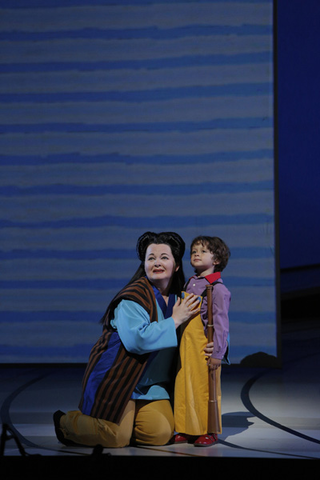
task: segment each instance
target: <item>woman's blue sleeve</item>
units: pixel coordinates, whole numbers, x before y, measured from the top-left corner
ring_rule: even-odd
[[[148,353],[177,346],[177,338],[174,320],[170,317],[166,319],[158,317],[158,321],[151,322],[148,314],[145,309],[135,302],[127,300],[122,300],[115,311],[115,316],[112,322],[113,326],[117,329],[120,338],[126,349],[132,353],[139,354]]]

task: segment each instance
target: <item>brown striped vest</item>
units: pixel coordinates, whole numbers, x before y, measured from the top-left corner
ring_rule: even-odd
[[[115,423],[119,423],[122,414],[143,372],[150,354],[136,355],[128,352],[121,343],[120,347],[111,367],[105,374],[96,390],[94,402],[90,414],[90,416],[107,420]],[[151,322],[157,321],[157,312],[155,296],[151,285],[147,279],[144,277],[123,288],[111,302],[105,314],[103,333],[92,349],[82,382],[82,396],[79,405],[80,411],[82,409],[87,383],[90,376],[98,362],[102,354],[107,350],[109,341],[114,331],[110,324],[116,306],[124,299],[135,301],[145,309],[149,315]]]

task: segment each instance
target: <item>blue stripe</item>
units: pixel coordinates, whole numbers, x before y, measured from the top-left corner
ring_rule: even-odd
[[[33,102],[36,103],[44,103],[77,102],[85,101],[96,102],[108,101],[123,102],[142,102],[166,100],[189,98],[190,97],[197,97],[201,98],[205,97],[228,96],[244,96],[271,95],[273,90],[273,83],[246,83],[244,84],[237,84],[210,86],[197,86],[134,91],[86,92],[50,93],[40,93],[0,94],[0,100],[3,104]]]
[[[236,319],[237,323],[242,323],[250,325],[259,323],[264,324],[262,323],[269,324],[267,323],[273,324],[275,321],[276,312],[272,311],[267,311],[262,308],[263,311],[259,312],[243,311],[244,312],[234,311],[231,310],[229,314],[230,316],[230,325],[232,330],[232,321]]]
[[[118,154],[84,155],[77,153],[63,153],[55,155],[49,154],[45,156],[29,155],[0,155],[0,165],[4,166],[35,165],[53,165],[66,163],[83,164],[102,163],[104,164],[117,162],[122,163],[129,164],[168,165],[193,165],[195,161],[199,164],[212,163],[216,161],[221,161],[225,162],[268,158],[273,161],[274,155],[273,149],[260,149],[251,151],[230,151],[212,152],[207,154],[187,155],[153,155],[139,156],[135,155],[129,156]]]
[[[22,250],[4,251],[0,251],[0,260],[36,259],[66,259],[83,260],[106,259],[138,259],[134,250],[117,249],[119,250],[107,249],[109,250],[79,250],[77,251],[73,250],[69,251],[47,250]]]
[[[172,4],[173,0],[97,0],[73,0],[67,0],[69,1],[62,0],[13,0],[1,0],[1,8],[5,8],[13,10],[19,8],[27,9],[39,8],[43,9],[58,8],[65,8],[87,6],[90,4],[90,6],[113,6],[118,5],[125,6],[148,5],[152,5]],[[228,0],[174,0],[174,3],[179,4],[179,3],[186,4],[192,3],[205,4],[209,3],[216,4],[222,3],[227,4]],[[245,0],[245,3],[252,4],[272,4],[273,0]],[[244,0],[229,0],[230,4],[237,3],[243,3]]]
[[[79,280],[75,279],[71,280],[33,280],[27,281],[20,280],[8,281],[0,281],[0,287],[4,290],[27,289],[47,290],[58,289],[74,289],[97,290],[106,290],[115,289],[119,290],[131,279],[126,280],[122,279],[91,279]]]
[[[272,51],[259,52],[229,55],[204,55],[202,56],[192,55],[180,57],[156,59],[138,60],[102,61],[96,62],[74,62],[70,61],[66,62],[12,63],[1,63],[1,69],[2,73],[24,72],[72,71],[77,70],[82,71],[107,70],[134,69],[132,70],[145,69],[153,69],[171,68],[173,69],[190,66],[225,65],[235,65],[261,63],[270,63],[272,60]]]
[[[0,260],[38,259],[49,259],[82,260],[109,259],[125,259],[132,260],[137,259],[136,253],[131,249],[110,249],[106,250],[72,250],[68,251],[64,250],[22,250],[0,251]],[[274,258],[274,250],[267,247],[232,247],[232,259],[251,259]],[[185,258],[189,258],[187,253]]]
[[[247,183],[201,183],[201,185],[193,184],[181,185],[177,184],[153,185],[142,184],[128,185],[100,185],[88,186],[66,185],[48,185],[29,187],[5,186],[0,188],[0,196],[30,196],[39,195],[43,196],[66,195],[80,195],[85,196],[108,195],[142,195],[146,196],[155,195],[164,195],[164,189],[167,195],[169,191],[171,197],[186,195],[212,194],[229,193],[245,193],[269,190],[273,190],[274,184],[273,180],[260,181]]]
[[[96,311],[58,311],[26,311],[22,312],[14,311],[1,311],[1,319],[2,323],[7,322],[11,324],[12,322],[25,324],[32,322],[43,324],[43,322],[80,322],[86,322],[98,325],[101,318],[106,310],[100,312]]]
[[[3,358],[9,356],[13,359],[29,358],[36,357],[40,362],[42,358],[48,358],[49,356],[53,360],[60,357],[65,357],[70,358],[70,362],[75,362],[75,358],[82,357],[84,362],[88,359],[89,354],[93,344],[80,344],[72,345],[60,346],[59,345],[53,346],[44,345],[38,346],[23,346],[15,345],[11,346],[7,345],[0,345],[0,364]]]
[[[185,25],[187,26],[164,29],[160,29],[156,27],[125,29],[101,29],[91,28],[67,31],[29,32],[15,32],[0,32],[0,41],[20,42],[23,41],[45,41],[61,39],[108,39],[106,40],[117,39],[125,40],[132,39],[159,39],[164,40],[181,38],[195,36],[204,36],[227,35],[247,36],[272,35],[272,25],[243,25],[239,26],[201,25]]]
[[[273,223],[274,217],[272,213],[266,213],[248,214],[247,213],[232,215],[197,215],[196,217],[168,216],[160,215],[152,217],[121,217],[108,215],[106,216],[91,218],[73,218],[64,220],[35,222],[25,222],[5,220],[0,220],[0,228],[38,229],[59,228],[81,228],[86,227],[87,229],[99,227],[108,227],[115,226],[129,228],[139,228],[149,230],[154,228],[158,230],[173,228],[173,229],[190,227],[193,220],[196,220],[196,225],[201,225],[203,229],[207,225],[233,225],[264,224]]]
[[[221,118],[208,121],[194,122],[185,122],[181,121],[171,122],[143,123],[105,124],[58,123],[24,124],[14,124],[0,125],[0,134],[13,133],[25,133],[68,132],[83,132],[87,133],[91,132],[95,133],[99,132],[110,133],[135,132],[167,132],[172,130],[182,132],[194,132],[199,130],[226,129],[246,129],[269,128],[273,127],[273,119],[265,117],[242,117],[240,118]]]
[[[66,280],[62,279],[58,280],[12,280],[0,281],[0,286],[3,290],[26,289],[48,290],[49,289],[74,289],[97,290],[102,290],[104,291],[114,289],[120,290],[130,279],[114,279],[97,278],[93,279],[89,279],[77,280],[79,279]],[[227,281],[228,287],[268,287],[274,286],[274,279],[270,278],[230,277],[228,276]]]

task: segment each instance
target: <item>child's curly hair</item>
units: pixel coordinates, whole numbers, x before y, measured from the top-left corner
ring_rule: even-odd
[[[221,238],[217,237],[202,236],[198,236],[193,240],[191,244],[190,251],[192,251],[194,245],[200,243],[209,249],[211,253],[215,255],[216,259],[220,263],[215,266],[216,273],[218,271],[222,272],[227,265],[231,252],[226,244]]]

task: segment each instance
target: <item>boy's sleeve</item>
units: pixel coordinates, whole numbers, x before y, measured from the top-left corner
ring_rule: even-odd
[[[228,314],[231,297],[230,293],[227,288],[223,285],[217,287],[219,288],[215,287],[215,293],[213,297],[213,301],[212,308],[213,312],[214,334],[213,343],[214,341],[214,349],[211,357],[222,360],[227,349],[227,342],[229,331],[229,319]]]

